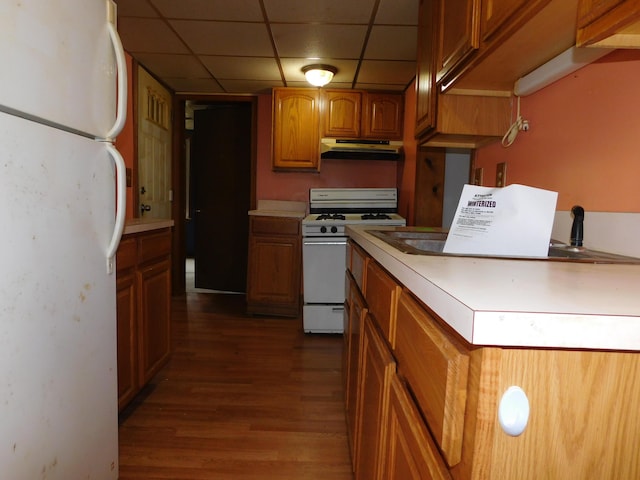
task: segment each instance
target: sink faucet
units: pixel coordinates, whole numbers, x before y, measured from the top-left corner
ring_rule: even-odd
[[[584,218],[584,211],[583,207],[577,205],[573,207],[571,211],[574,217],[573,224],[572,223],[570,242],[572,247],[581,247],[583,244],[584,228],[583,224]]]

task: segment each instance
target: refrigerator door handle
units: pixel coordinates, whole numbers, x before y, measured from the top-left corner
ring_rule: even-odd
[[[106,148],[115,163],[116,169],[116,212],[115,223],[112,237],[106,252],[107,270],[107,274],[112,274],[114,270],[114,258],[121,239],[124,228],[126,207],[126,166],[123,158],[116,148],[110,143],[105,142]]]
[[[126,119],[128,78],[125,53],[119,36],[116,27],[113,23],[109,22],[107,24],[110,39],[113,45],[115,56],[117,72],[117,103],[116,118],[114,124],[105,137],[108,140],[112,140],[123,130]]]

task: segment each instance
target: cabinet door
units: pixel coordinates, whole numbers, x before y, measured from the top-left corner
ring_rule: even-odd
[[[361,93],[356,91],[328,90],[323,91],[324,105],[324,110],[323,114],[324,122],[324,137],[335,138],[359,138],[361,131]]]
[[[319,166],[319,136],[320,130],[319,117],[319,91],[315,89],[276,88],[273,92],[273,169],[312,169],[317,170]]]
[[[398,140],[402,139],[403,131],[403,97],[401,94],[379,93],[373,93],[365,92],[364,97],[363,120],[363,137],[381,139]]]
[[[148,382],[163,365],[170,355],[170,304],[171,282],[170,274],[171,266],[169,257],[147,265],[137,270],[139,287],[138,298],[138,329],[139,373],[142,384]]]
[[[640,0],[579,0],[578,9],[576,46],[585,46],[590,45],[595,46],[617,48],[635,48],[640,47]]]
[[[448,77],[466,61],[479,48],[480,14],[480,0],[440,0],[439,23],[439,46],[437,82],[449,82]]]
[[[358,393],[357,419],[356,473],[355,480],[376,480],[380,478],[381,473],[381,455],[385,448],[384,441],[386,437],[384,431],[387,422],[389,386],[391,377],[395,371],[395,362],[388,348],[369,315],[366,315],[364,320],[361,358],[360,365],[360,381]]]
[[[137,370],[136,315],[135,275],[132,269],[129,273],[122,274],[118,273],[116,299],[117,297],[117,349],[118,371],[118,406],[120,410],[134,397],[138,390]]]
[[[420,0],[418,26],[418,33],[416,87],[417,98],[416,109],[415,137],[418,138],[436,126],[436,117],[435,113],[437,96],[435,89],[436,47],[437,31],[436,27],[437,5],[437,0]]]
[[[349,275],[349,282],[351,286],[350,296],[349,329],[344,331],[348,340],[347,379],[347,383],[345,393],[347,426],[350,448],[352,456],[353,467],[355,470],[356,452],[356,427],[357,419],[356,415],[357,405],[357,396],[359,381],[359,368],[362,334],[362,324],[367,311],[364,300],[352,277]]]
[[[502,26],[513,15],[522,7],[529,3],[527,0],[482,0],[482,23],[481,28],[483,41],[487,39]]]
[[[247,304],[249,313],[297,316],[299,312],[300,298],[301,251],[299,231],[301,222],[297,219],[290,219],[274,217],[251,217],[249,248],[247,294]]]
[[[386,430],[388,436],[384,456],[384,468],[382,479],[387,480],[450,480],[451,477],[424,423],[406,388],[397,375],[393,375],[391,381],[389,403],[388,426]]]
[[[396,343],[395,352],[399,367],[398,372],[411,386],[411,390],[448,465],[452,467],[461,461],[464,424],[467,395],[467,384],[469,368],[469,354],[462,344],[442,329],[432,314],[404,290],[398,301]]]

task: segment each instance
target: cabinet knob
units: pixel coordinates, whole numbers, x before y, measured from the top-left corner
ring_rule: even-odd
[[[498,417],[500,425],[504,432],[511,436],[518,436],[523,433],[527,425],[530,412],[530,408],[528,398],[525,392],[519,386],[511,386],[505,392],[500,400],[498,412]]]

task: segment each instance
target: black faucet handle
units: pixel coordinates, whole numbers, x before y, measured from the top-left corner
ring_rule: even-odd
[[[584,229],[584,208],[577,205],[572,207],[571,211],[574,217],[574,218],[571,230],[571,246],[580,247],[583,245]]]

